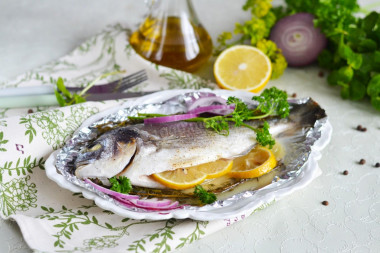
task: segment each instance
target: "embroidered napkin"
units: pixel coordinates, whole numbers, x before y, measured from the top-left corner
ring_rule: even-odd
[[[119,216],[99,208],[91,201],[84,198],[79,194],[62,189],[54,182],[48,179],[44,170],[44,164],[50,153],[61,147],[82,122],[90,116],[113,106],[120,104],[124,101],[108,101],[104,102],[90,102],[63,108],[45,107],[10,109],[0,107],[0,214],[3,219],[13,219],[17,221],[26,242],[31,249],[43,252],[121,252],[129,251],[138,252],[168,252],[182,247],[244,218],[247,214],[235,218],[209,222],[173,219],[162,221],[134,220]],[[213,83],[190,74],[160,66],[144,60],[133,51],[127,40],[127,30],[116,24],[88,40],[68,55],[57,60],[21,75],[13,81],[0,84],[0,87],[15,87],[41,85],[54,85],[58,77],[63,77],[68,86],[85,85],[99,75],[118,69],[125,70],[130,74],[143,69],[147,70],[148,80],[134,87],[129,91],[150,91],[166,89],[186,88],[197,89],[206,87],[215,88]],[[104,81],[107,82],[122,76],[116,76]]]

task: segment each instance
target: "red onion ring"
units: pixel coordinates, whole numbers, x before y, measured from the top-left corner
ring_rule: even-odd
[[[299,13],[280,19],[271,30],[270,39],[276,43],[281,50],[289,65],[294,67],[301,66],[305,66],[315,61],[320,53],[327,45],[327,40],[324,34],[322,34],[319,28],[314,27],[314,16],[309,13]]]
[[[135,195],[124,194],[122,193],[116,192],[98,185],[98,184],[95,183],[88,179],[83,180],[87,183],[88,183],[94,187],[96,189],[104,193],[116,198],[121,198],[127,200],[139,199],[139,196]]]
[[[143,208],[147,210],[169,210],[174,209],[180,207],[178,202],[177,201],[173,202],[169,200],[166,199],[162,200],[158,200],[155,198],[151,199],[147,199],[141,200],[142,199],[136,200],[137,199],[125,200],[121,198],[115,197],[113,197],[123,205],[127,207],[136,207]]]
[[[179,121],[194,118],[198,116],[197,114],[189,113],[187,114],[174,115],[159,117],[144,119],[144,124],[154,124],[172,122]]]

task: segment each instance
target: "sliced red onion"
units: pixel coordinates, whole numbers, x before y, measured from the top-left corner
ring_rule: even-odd
[[[197,114],[188,113],[188,114],[173,115],[167,116],[159,117],[144,119],[144,124],[155,124],[162,123],[179,121],[189,119],[194,118],[198,116]]]
[[[212,105],[208,106],[198,107],[188,112],[189,113],[199,114],[207,112],[217,114],[223,115],[231,113],[234,111],[235,105]]]
[[[194,110],[195,108],[208,106],[213,105],[226,105],[226,100],[220,97],[214,96],[210,97],[203,97],[196,100],[192,103],[193,104],[188,105],[188,111]]]
[[[314,16],[309,13],[299,13],[280,19],[271,30],[270,39],[275,42],[282,52],[287,61],[290,66],[305,66],[315,61],[320,53],[327,45],[327,40],[324,34],[321,33],[320,29],[315,27],[313,22]]]
[[[136,200],[137,199],[125,200],[121,198],[115,197],[113,197],[117,200],[123,205],[127,207],[136,207],[143,208],[147,210],[169,210],[174,209],[179,207],[179,203],[177,201],[173,202],[170,200],[165,199],[163,200],[159,200],[155,198],[151,199],[147,199],[141,200],[142,199]]]
[[[130,200],[122,199],[123,198],[113,196],[114,199],[124,206],[130,208],[137,207],[129,201]]]
[[[139,199],[139,196],[135,195],[124,194],[122,193],[116,192],[98,185],[98,184],[95,183],[88,179],[83,180],[87,183],[88,183],[94,187],[96,189],[100,191],[113,197],[121,198],[127,200]]]

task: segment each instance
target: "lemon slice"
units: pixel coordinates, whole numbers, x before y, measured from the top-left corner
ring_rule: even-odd
[[[216,178],[222,176],[226,174],[231,170],[233,165],[233,161],[231,160],[216,160],[218,161],[203,164],[196,166],[198,170],[203,172],[207,174],[207,179]]]
[[[233,90],[244,90],[254,92],[258,92],[263,89],[271,77],[272,69],[270,59],[261,51],[257,48],[251,46],[237,45],[224,50],[218,57],[214,65],[214,74],[217,84],[223,88]]]
[[[277,163],[275,156],[272,151],[266,148],[262,147],[257,147],[251,151],[251,152],[244,156],[234,159],[234,163],[232,168],[228,175],[235,178],[254,178],[259,177],[269,172],[276,167]]]
[[[197,185],[202,183],[206,178],[212,178],[219,177],[228,173],[231,169],[233,165],[233,161],[221,160],[216,161],[186,168],[180,168],[175,170],[152,174],[153,178],[160,183],[170,188],[175,189],[186,189],[191,188]]]

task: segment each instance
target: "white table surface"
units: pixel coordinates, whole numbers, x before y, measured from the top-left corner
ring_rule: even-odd
[[[233,225],[194,243],[178,251],[182,253],[193,252],[319,252],[380,252],[380,168],[375,168],[374,164],[380,161],[380,112],[376,111],[366,102],[353,102],[340,99],[339,90],[328,86],[324,78],[318,77],[319,69],[315,66],[299,69],[288,69],[280,79],[269,83],[301,97],[311,96],[325,108],[334,129],[333,137],[330,144],[322,153],[322,157],[319,164],[324,173],[306,188]],[[0,0],[0,81],[12,79],[19,74],[55,59],[68,53],[86,39],[102,30],[106,25],[118,22],[134,26],[140,21],[145,10],[143,1],[121,0],[48,0],[33,1],[27,0]],[[218,34],[226,30],[233,30],[235,22],[246,20],[250,16],[241,10],[244,0],[209,0],[205,1],[194,0],[195,8],[202,22],[215,41]],[[32,252],[23,240],[20,231],[14,222],[0,220],[0,252]],[[212,61],[197,73],[203,77],[212,78]],[[354,129],[359,123],[367,128],[367,132],[360,132]],[[364,166],[357,163],[362,157],[367,161]],[[330,204],[326,207],[320,203],[324,200],[328,200]],[[348,176],[341,173],[345,170],[349,170]],[[359,1],[366,4],[371,1]]]

